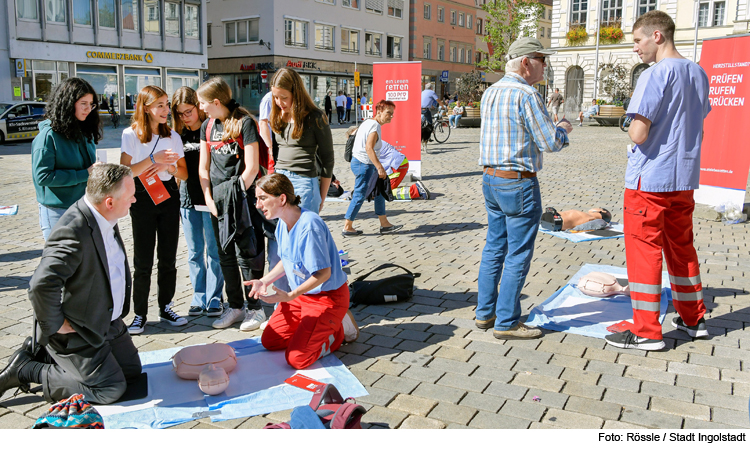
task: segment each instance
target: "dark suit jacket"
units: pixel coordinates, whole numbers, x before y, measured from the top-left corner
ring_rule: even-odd
[[[101,347],[105,340],[112,316],[113,303],[109,279],[108,262],[103,237],[93,213],[82,198],[68,209],[53,229],[45,245],[42,258],[30,282],[29,296],[41,330],[40,343],[46,345],[50,336],[58,331],[66,318],[72,327],[87,343],[96,348]],[[122,317],[128,314],[131,289],[131,278],[126,256],[125,262],[126,286]],[[125,251],[118,227],[115,226],[116,239]]]

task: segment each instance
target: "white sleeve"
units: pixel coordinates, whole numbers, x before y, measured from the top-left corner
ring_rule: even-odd
[[[272,96],[264,96],[260,103],[259,110],[259,120],[267,120],[270,118],[270,114],[272,106]]]
[[[131,135],[132,131],[127,129],[123,131],[121,138],[121,153],[126,153],[131,156],[131,160],[135,158],[134,156],[135,152],[133,151],[132,144],[132,139],[133,135]]]
[[[172,148],[172,152],[177,152],[180,158],[184,158],[184,146],[181,138],[179,134],[174,130],[171,131]]]

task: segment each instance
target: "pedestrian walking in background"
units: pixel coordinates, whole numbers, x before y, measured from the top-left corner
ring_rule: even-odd
[[[327,117],[329,126],[332,122],[332,102],[331,98],[332,92],[329,91],[326,96],[325,99],[324,105],[326,117]]]
[[[632,120],[628,133],[635,145],[629,153],[625,178],[624,211],[625,251],[634,325],[626,331],[605,336],[607,343],[616,347],[646,350],[658,350],[665,347],[659,320],[662,285],[662,259],[666,260],[672,291],[673,305],[678,314],[671,322],[672,326],[695,338],[709,336],[704,317],[706,309],[703,299],[699,262],[693,243],[694,190],[699,186],[700,158],[704,119],[710,111],[708,78],[704,70],[697,64],[679,54],[674,45],[675,24],[667,13],[657,10],[641,15],[633,26],[634,50],[645,64],[652,64],[639,78],[627,111]]]
[[[559,92],[559,88],[555,88],[554,93],[550,97],[548,104],[548,106],[551,110],[551,114],[553,115],[553,119],[556,124],[558,121],[558,116],[560,108],[564,101],[562,96]]]
[[[483,166],[483,180],[482,187],[488,218],[488,229],[478,277],[478,294],[475,325],[482,329],[494,328],[493,335],[499,339],[515,339],[536,338],[541,336],[541,330],[527,327],[521,321],[520,297],[533,255],[535,239],[542,211],[540,190],[536,175],[542,168],[542,153],[560,151],[568,142],[568,134],[573,128],[565,118],[556,126],[547,114],[544,101],[533,85],[543,80],[548,55],[556,52],[544,49],[536,38],[523,37],[515,41],[509,49],[505,76],[485,91],[481,103],[480,159],[478,164]]]
[[[353,104],[353,100],[351,96],[347,94],[346,97],[346,109],[345,122],[348,123],[350,122],[350,118],[352,106]]]
[[[136,201],[130,208],[134,244],[133,304],[135,316],[128,330],[132,334],[143,333],[147,322],[148,302],[155,251],[157,255],[157,298],[160,320],[174,326],[186,325],[188,321],[172,310],[177,278],[176,257],[179,237],[180,195],[175,178],[183,180],[188,178],[182,141],[178,133],[170,128],[167,122],[170,111],[168,95],[159,86],[145,86],[138,94],[131,126],[123,131],[120,163],[131,168],[136,179]],[[165,201],[155,204],[143,183],[159,179],[170,195]]]
[[[346,97],[343,95],[343,91],[338,91],[338,95],[335,100],[336,101],[337,117],[337,121],[339,125],[343,123],[345,114]]]
[[[96,92],[88,82],[79,78],[67,78],[57,86],[45,111],[46,119],[39,124],[39,133],[33,140],[31,153],[32,175],[39,211],[39,222],[45,242],[54,226],[67,209],[84,195],[89,174],[96,161],[96,145],[103,136],[96,100],[98,100]]]
[[[183,148],[187,170],[187,179],[180,182],[180,214],[188,252],[188,264],[190,277],[194,292],[189,312],[189,316],[199,316],[205,313],[209,317],[219,317],[222,313],[224,280],[221,268],[216,239],[211,221],[211,213],[207,210],[199,176],[200,154],[200,132],[202,124],[206,119],[206,114],[198,106],[197,93],[191,88],[183,85],[173,94],[171,108],[175,131],[179,133],[183,143]]]

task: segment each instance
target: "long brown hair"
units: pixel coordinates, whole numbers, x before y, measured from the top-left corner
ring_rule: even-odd
[[[249,117],[254,120],[248,110],[238,104],[232,97],[232,92],[230,87],[224,80],[219,77],[214,77],[203,83],[197,90],[197,96],[206,102],[213,102],[213,100],[217,100],[225,107],[229,110],[229,114],[223,122],[224,126],[221,140],[225,142],[231,139],[235,139],[242,135],[242,117]],[[233,110],[229,107],[233,104]],[[212,134],[207,131],[207,135]]]
[[[180,104],[186,104],[194,106],[198,113],[199,119],[202,123],[207,117],[204,111],[200,110],[198,107],[198,97],[194,89],[187,86],[182,86],[173,94],[172,98],[171,107],[174,130],[180,134],[182,134],[183,130],[186,126],[183,121],[177,110]]]
[[[153,133],[157,133],[160,137],[165,138],[171,137],[171,127],[167,124],[159,124],[157,132],[152,132],[151,125],[151,115],[147,112],[147,108],[153,104],[160,98],[168,95],[162,88],[153,85],[149,85],[142,88],[138,95],[134,114],[132,118],[131,126],[135,133],[141,143],[150,143]]]
[[[294,128],[291,137],[297,141],[302,135],[305,120],[310,113],[316,112],[322,114],[322,111],[316,106],[305,88],[304,83],[301,77],[295,70],[288,68],[282,68],[273,75],[271,86],[289,91],[292,95]],[[286,128],[288,123],[283,120],[281,110],[275,102],[272,105],[270,121],[271,126],[274,132],[281,134]],[[326,116],[321,115],[317,118],[327,123]]]

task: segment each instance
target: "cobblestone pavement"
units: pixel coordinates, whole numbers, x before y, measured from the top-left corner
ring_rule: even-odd
[[[647,353],[614,349],[598,339],[548,331],[537,341],[497,341],[490,331],[479,331],[473,323],[479,265],[487,226],[477,160],[479,129],[458,129],[443,146],[430,143],[429,154],[423,158],[424,181],[434,199],[387,205],[389,220],[406,226],[401,233],[381,237],[371,203],[366,203],[356,223],[365,236],[344,239],[340,234],[347,204],[328,202],[322,214],[340,248],[349,252],[352,277],[391,260],[421,274],[412,301],[378,306],[359,306],[352,309],[362,328],[358,342],[343,346],[337,354],[371,394],[357,399],[367,407],[366,427],[393,428],[747,428],[750,385],[750,287],[747,224],[729,225],[696,219],[695,226],[711,339],[693,341],[668,325],[675,313],[671,306],[663,327],[668,350]],[[30,172],[30,143],[0,146],[0,204],[20,204],[19,215],[0,219],[0,366],[30,332],[31,312],[26,290],[43,248]],[[609,207],[615,220],[621,220],[626,137],[619,129],[587,126],[574,130],[569,148],[560,153],[546,155],[540,181],[544,204],[561,208]],[[566,283],[582,264],[626,265],[622,239],[577,244],[540,234],[522,300],[525,315]],[[227,342],[259,334],[211,328],[209,318],[197,317],[179,330],[151,322],[135,342],[141,351],[212,342]],[[0,397],[0,428],[28,428],[47,407],[37,389],[37,394]],[[269,422],[289,419],[289,410],[263,416],[211,424],[207,419],[183,424],[179,428],[258,428]],[[184,239],[178,253],[179,279],[176,310],[186,316],[191,295]],[[338,160],[335,172],[347,190],[353,188],[353,176],[343,158],[343,128],[333,130]],[[130,221],[127,217],[119,223],[127,246],[132,244]],[[109,128],[102,147],[118,147],[120,137]],[[119,151],[111,149],[108,160],[117,161]],[[148,318],[158,323],[155,304]]]

